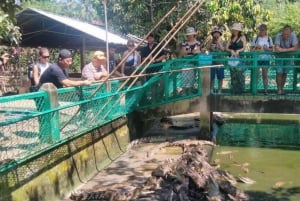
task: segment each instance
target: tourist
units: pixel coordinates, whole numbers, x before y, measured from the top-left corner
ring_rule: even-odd
[[[292,52],[297,50],[298,48],[298,40],[296,35],[292,30],[291,26],[287,25],[285,26],[284,26],[281,33],[278,33],[275,39],[275,51],[278,52]],[[280,96],[284,94],[283,89],[286,81],[287,75],[290,69],[289,67],[283,67],[292,65],[290,60],[286,60],[284,61],[278,61],[278,63],[282,66],[276,68],[276,74],[277,92]],[[279,56],[282,57],[282,55]]]
[[[89,80],[98,81],[107,77],[108,77],[107,66],[107,59],[105,56],[104,52],[100,51],[95,51],[93,54],[92,61],[86,65],[84,67],[82,70],[82,79],[85,80]]]
[[[159,72],[163,67],[162,61],[163,62],[166,58],[166,53],[163,48],[161,48],[156,42],[154,33],[150,33],[147,37],[147,45],[141,49],[141,56],[142,60],[145,64],[147,67],[145,73],[148,74]],[[151,83],[151,94],[148,94],[147,98],[149,99],[153,99],[159,101],[163,98],[164,92],[164,81],[161,76],[160,79],[154,83]],[[144,79],[142,80],[150,80],[153,76],[149,75]]]
[[[243,35],[242,30],[242,24],[238,23],[234,23],[232,27],[231,28],[231,36],[227,43],[226,47],[226,51],[230,52],[231,57],[228,60],[228,65],[230,66],[231,84],[231,89],[233,94],[239,94],[244,92],[245,85],[245,81],[244,68],[242,67],[242,63],[240,60],[240,53],[244,51],[246,47],[246,37]]]
[[[267,31],[267,25],[263,24],[262,23],[259,27],[259,32],[257,36],[257,37],[254,38],[251,44],[251,51],[260,51],[258,52],[272,51],[273,49],[273,43],[272,38],[268,36]],[[268,75],[268,69],[270,65],[270,61],[271,55],[269,54],[259,54],[258,57],[258,61],[257,64],[259,65],[257,66],[262,68],[262,75],[264,90],[264,94],[267,95],[268,93],[268,78],[267,73]]]
[[[127,43],[127,50],[124,52],[122,57],[123,59],[126,58],[125,62],[122,64],[121,69],[121,73],[127,76],[128,76],[132,75],[134,71],[135,71],[137,67],[141,62],[141,57],[138,51],[134,50],[129,56],[128,53],[131,52],[135,47],[135,45],[133,40],[128,40]]]
[[[113,73],[112,72],[116,67],[117,62],[115,58],[116,52],[116,48],[115,46],[110,44],[109,47],[109,74]],[[116,70],[112,75],[112,77],[123,77],[124,75],[122,73],[121,74],[119,70]]]
[[[5,66],[8,62],[10,58],[10,54],[5,50],[0,50],[0,65],[1,71],[5,71]]]
[[[200,53],[200,43],[196,38],[197,33],[193,27],[188,27],[186,30],[185,37],[186,35],[186,39],[181,45],[181,54],[184,56],[189,56],[194,55]],[[195,80],[195,71],[193,70],[189,70],[187,71],[183,71],[182,74],[182,83],[183,93],[185,94],[189,94],[193,92]],[[196,65],[192,62],[187,62],[189,63],[185,63],[185,67],[190,68],[188,67],[193,67]]]
[[[51,64],[45,71],[40,78],[39,85],[40,88],[44,83],[51,83],[57,87],[58,88],[66,87],[79,86],[89,85],[93,82],[90,80],[86,80],[82,81],[82,80],[77,81],[69,79],[69,76],[67,70],[72,64],[72,55],[70,51],[66,49],[62,49],[60,52],[56,63]]]
[[[157,43],[155,41],[155,37],[153,33],[150,33],[147,38],[147,45],[141,49],[141,58],[143,62],[147,59],[146,64],[149,64],[149,61],[153,60],[152,61],[151,63],[156,64],[161,62],[165,60],[166,58],[166,52],[161,47],[157,47]],[[154,73],[160,71],[163,66],[161,65],[155,65],[152,67],[151,65],[149,69],[149,65],[146,70],[146,73]]]
[[[49,51],[47,48],[41,47],[39,49],[38,55],[39,53],[39,60],[33,65],[32,70],[32,86],[30,87],[30,91],[33,92],[38,90],[39,81],[41,76],[50,65],[49,60]]]
[[[207,44],[207,50],[210,52],[220,52],[225,50],[222,39],[221,38],[223,32],[221,28],[217,26],[214,26],[211,32],[211,39]],[[215,89],[214,85],[215,83],[215,77],[217,77],[218,81],[218,88],[217,93],[220,94],[221,94],[223,84],[224,74],[224,69],[223,67],[219,67],[217,68],[211,68],[211,94],[213,94],[215,93]],[[219,55],[216,56],[214,56],[215,59],[219,59],[223,57]],[[219,61],[215,62],[213,62],[213,65],[216,65],[222,63]]]

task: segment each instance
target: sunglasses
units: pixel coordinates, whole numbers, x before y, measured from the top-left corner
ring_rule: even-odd
[[[48,56],[42,56],[42,58],[46,58],[45,59],[50,57]]]

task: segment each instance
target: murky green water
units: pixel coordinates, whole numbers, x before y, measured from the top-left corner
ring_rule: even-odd
[[[247,177],[255,181],[255,184],[247,184],[240,182],[236,185],[250,194],[253,200],[278,200],[282,201],[286,200],[295,201],[300,201],[300,150],[287,150],[271,148],[259,148],[239,147],[219,146],[214,151],[213,161],[219,160],[220,168],[228,171],[236,177],[240,176]],[[235,151],[231,154],[227,154],[221,155],[226,151]]]
[[[261,200],[268,201],[300,201],[300,138],[299,125],[291,124],[292,125],[250,124],[241,124],[235,123],[233,124],[228,124],[221,129],[220,136],[218,137],[219,145],[214,151],[212,160],[219,164],[221,169],[227,170],[236,177],[240,176],[247,177],[255,181],[254,185],[238,182],[237,186],[247,192],[253,200],[257,201]]]

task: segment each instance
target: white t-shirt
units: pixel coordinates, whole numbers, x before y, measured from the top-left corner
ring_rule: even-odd
[[[46,62],[48,63],[43,64],[38,62],[37,65],[39,69],[39,74],[40,78],[41,76],[50,65],[50,63]]]
[[[260,36],[255,38],[254,39],[251,44],[252,47],[259,46],[260,46],[262,50],[262,52],[264,47],[267,48],[273,47],[274,45],[271,37],[267,36],[261,37]],[[258,58],[263,59],[269,59],[271,55],[264,55],[262,54],[258,56],[260,57]]]
[[[127,57],[126,62],[130,62],[132,59],[134,62],[133,66],[137,66],[138,61],[139,57],[139,53],[136,51],[135,50],[132,54]],[[128,51],[125,51],[124,54],[124,56],[128,54]]]

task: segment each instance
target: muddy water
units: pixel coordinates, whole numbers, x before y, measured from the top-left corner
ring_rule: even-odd
[[[248,177],[256,182],[253,184],[246,184],[238,181],[237,187],[243,189],[252,196],[252,200],[278,200],[282,201],[286,200],[293,201],[300,201],[300,150],[287,150],[272,148],[237,147],[223,146],[218,146],[214,151],[212,161],[220,165],[220,168],[228,171],[237,177],[239,176]]]
[[[266,124],[259,124],[253,121],[253,117],[250,121],[245,120],[242,123],[228,122],[220,129],[218,136],[218,142],[219,146],[216,147],[213,154],[212,162],[219,164],[221,169],[228,171],[237,177],[241,176],[249,178],[256,182],[253,184],[246,184],[238,181],[237,186],[251,195],[252,200],[281,201],[300,201],[300,125],[296,123],[279,122]]]

